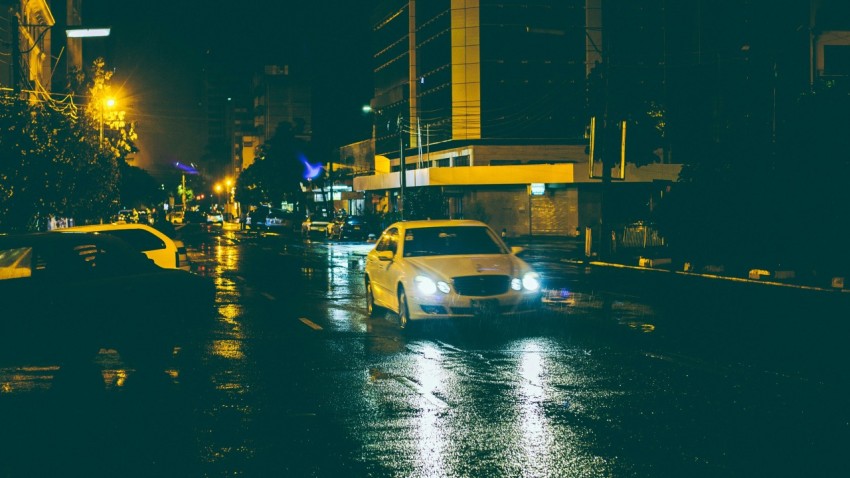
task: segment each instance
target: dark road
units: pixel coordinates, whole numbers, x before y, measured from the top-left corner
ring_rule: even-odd
[[[845,298],[709,283],[681,283],[628,271],[603,270],[565,260],[576,256],[576,243],[528,243],[523,257],[541,273],[548,287],[568,290],[570,298],[531,322],[449,323],[400,331],[391,312],[370,320],[364,310],[363,258],[372,244],[313,241],[216,229],[209,232],[184,229],[182,233],[197,273],[215,278],[217,291],[215,316],[196,318],[205,324],[199,333],[176,349],[166,370],[143,372],[106,344],[88,366],[68,369],[44,357],[0,363],[0,420],[4,429],[0,477],[67,476],[517,477],[653,477],[848,476],[850,468],[843,456],[850,443],[850,411],[846,408],[849,372],[843,346],[848,332]]]

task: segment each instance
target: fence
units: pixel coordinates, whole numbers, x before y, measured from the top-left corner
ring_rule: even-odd
[[[644,249],[667,246],[664,238],[653,224],[639,223],[630,224],[625,226],[617,238],[618,248],[635,249]]]

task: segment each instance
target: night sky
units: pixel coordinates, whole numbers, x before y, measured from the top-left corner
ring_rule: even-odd
[[[292,2],[249,0],[234,2],[219,0],[198,0],[131,2],[117,2],[113,0],[83,0],[82,12],[84,25],[112,26],[111,37],[92,45],[83,45],[87,58],[101,47],[109,67],[115,69],[113,88],[120,87],[124,110],[138,122],[139,148],[136,164],[158,177],[167,176],[174,161],[195,162],[202,157],[207,142],[203,82],[205,58],[216,58],[217,66],[244,78],[247,86],[253,73],[264,64],[307,64],[319,74],[314,90],[322,92],[315,98],[314,138],[336,146],[363,139],[361,130],[347,126],[360,115],[360,106],[371,98],[371,51],[368,45],[368,6],[357,2]]]

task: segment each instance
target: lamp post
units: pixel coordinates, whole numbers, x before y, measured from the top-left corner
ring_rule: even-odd
[[[221,183],[216,183],[214,187],[214,190],[216,194],[216,206],[220,206],[220,194],[222,190],[222,186]]]
[[[99,145],[102,150],[103,146],[104,124],[105,114],[105,110],[107,107],[111,109],[115,106],[115,99],[110,97],[100,100],[100,111],[99,134]]]
[[[400,183],[398,208],[400,221],[404,219],[404,197],[406,185],[406,167],[404,153],[404,136],[403,119],[400,114],[398,117],[397,123],[399,139],[399,161]]]
[[[224,214],[227,215],[234,216],[235,202],[233,195],[233,181],[229,177],[224,180],[225,186],[225,191],[226,197],[224,210]]]

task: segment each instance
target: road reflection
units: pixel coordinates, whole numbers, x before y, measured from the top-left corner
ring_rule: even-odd
[[[546,392],[548,375],[546,360],[549,352],[539,340],[529,339],[517,344],[520,350],[517,372],[522,379],[518,381],[517,398],[518,415],[516,423],[519,449],[523,451],[519,457],[527,474],[534,476],[552,476],[550,453],[552,449],[554,435],[545,412]]]

